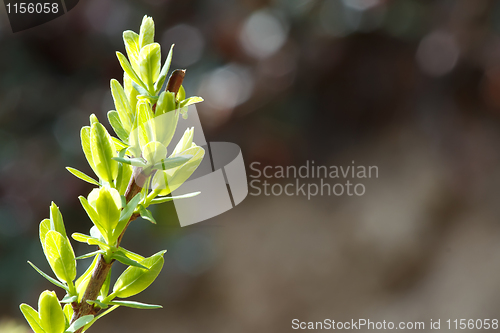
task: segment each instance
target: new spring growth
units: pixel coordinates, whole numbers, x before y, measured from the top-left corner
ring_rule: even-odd
[[[39,297],[38,311],[26,304],[21,304],[20,309],[34,332],[41,333],[85,332],[100,318],[121,306],[143,309],[153,309],[162,307],[126,299],[140,293],[152,284],[163,267],[165,250],[146,257],[119,246],[128,224],[140,215],[146,220],[156,223],[149,206],[176,199],[168,195],[184,183],[198,167],[204,156],[204,149],[193,142],[194,130],[188,128],[178,143],[171,143],[180,116],[186,118],[188,105],[204,101],[199,97],[187,97],[182,82],[185,70],[175,70],[167,81],[173,50],[172,44],[162,65],[161,45],[154,42],[154,23],[151,17],[144,16],[139,33],[128,30],[123,33],[126,55],[117,51],[117,58],[124,71],[122,83],[113,78],[110,83],[115,109],[108,112],[107,117],[115,134],[110,134],[95,115],[90,115],[90,124],[82,128],[80,133],[83,152],[95,176],[88,175],[74,168],[68,167],[68,171],[80,179],[95,186],[88,195],[79,197],[82,206],[89,219],[88,233],[75,233],[70,236],[75,240],[91,246],[90,252],[76,257],[66,230],[60,209],[55,203],[51,203],[49,218],[42,220],[39,227],[41,246],[53,274],[47,274],[31,263],[32,267],[45,278],[65,292],[65,296],[60,300],[54,291],[43,291]],[[116,260],[128,266],[115,282],[111,281],[111,267]],[[76,267],[79,259],[93,258],[92,262],[82,275],[78,277]],[[177,198],[194,196],[197,192]]]

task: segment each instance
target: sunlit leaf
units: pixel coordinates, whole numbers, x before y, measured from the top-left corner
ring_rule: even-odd
[[[66,238],[66,232],[61,212],[60,211],[58,206],[53,202],[52,201],[50,208],[50,224],[51,230],[53,230],[59,232],[62,236]]]
[[[147,45],[153,43],[154,41],[155,27],[154,22],[152,18],[147,16],[144,16],[140,27],[139,40],[139,45],[141,49]]]
[[[56,333],[63,333],[65,328],[65,319],[63,311],[56,294],[53,292],[45,291],[40,295],[38,308],[39,310],[40,322],[45,332]]]
[[[129,101],[121,84],[116,80],[112,79],[110,83],[112,95],[116,109],[118,113],[123,127],[125,131],[130,132],[134,117],[134,113],[132,109]]]
[[[99,217],[100,223],[106,231],[108,235],[112,234],[114,229],[118,222],[120,215],[120,210],[121,200],[118,192],[114,189],[110,189],[103,187],[99,190],[99,195],[96,201],[96,211]]]
[[[86,198],[82,196],[79,196],[79,199],[83,207],[94,224],[99,230],[106,240],[107,241],[109,241],[107,234],[107,232],[103,225],[100,223],[99,216],[95,210],[88,202]],[[75,238],[75,234],[71,235],[75,240],[79,241],[79,239]],[[82,234],[78,234],[76,235],[80,235]]]
[[[32,308],[32,307],[27,304],[24,303],[20,305],[20,309],[30,326],[35,333],[46,333],[42,327],[38,312]]]
[[[139,262],[150,269],[148,270],[136,267],[129,267],[120,275],[115,284],[113,290],[113,295],[122,298],[126,298],[138,294],[148,287],[156,278],[160,272],[164,262],[163,255],[166,251],[162,251],[154,255]]]
[[[74,252],[67,238],[62,236],[59,232],[52,230],[47,232],[45,239],[45,253],[48,261],[52,269],[59,280],[69,283],[69,282],[74,280],[76,276],[76,264]]]
[[[100,186],[99,182],[95,180],[89,176],[82,172],[76,169],[70,167],[66,167],[67,170],[71,173],[78,178],[87,182],[94,185]]]
[[[111,158],[116,157],[116,151],[111,137],[103,125],[99,123],[94,123],[91,128],[91,148],[93,160],[98,176],[109,183],[113,182],[117,175],[118,169],[118,163]]]
[[[150,92],[154,89],[154,84],[158,79],[160,73],[161,61],[161,49],[159,43],[153,43],[142,47],[140,52],[139,59],[140,72],[140,76],[142,80],[147,86]]]
[[[84,274],[83,274],[76,280],[75,284],[76,290],[78,294],[78,302],[81,302],[83,295],[91,277],[94,269],[96,265],[98,258],[98,256],[95,256],[93,261]]]
[[[199,103],[204,101],[204,99],[200,97],[196,96],[192,97],[190,97],[181,101],[180,104],[180,106],[181,108],[186,107],[193,104]]]
[[[123,54],[119,52],[116,52],[119,61],[122,68],[125,72],[129,76],[131,80],[138,84],[140,86],[146,89],[147,88],[143,82],[141,80],[132,67],[129,62]]]
[[[91,129],[90,126],[86,126],[81,128],[81,140],[82,148],[84,152],[86,158],[93,171],[97,174],[95,168],[94,162],[93,161],[91,149],[90,132]]]

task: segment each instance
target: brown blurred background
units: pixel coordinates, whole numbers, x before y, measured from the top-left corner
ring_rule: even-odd
[[[126,29],[138,30],[143,14],[152,15],[156,23],[156,39],[165,50],[176,42],[173,67],[187,68],[186,93],[206,98],[198,108],[208,141],[232,141],[241,146],[247,166],[257,160],[266,165],[302,165],[307,160],[326,165],[378,165],[380,178],[366,181],[366,194],[361,197],[298,197],[250,196],[234,209],[205,223],[179,229],[169,205],[156,209],[157,227],[141,220],[134,223],[123,245],[146,256],[167,248],[165,268],[152,287],[133,299],[163,305],[165,309],[150,311],[121,308],[107,316],[90,331],[113,332],[290,332],[292,318],[307,321],[363,319],[397,321],[498,318],[500,307],[500,93],[500,1],[328,0],[225,1],[221,0],[81,0],[77,7],[62,17],[44,25],[13,35],[3,6],[0,10],[0,251],[0,332],[26,332],[25,327],[6,328],[25,323],[17,305],[23,301],[35,306],[41,290],[54,288],[26,264],[26,259],[49,271],[37,237],[39,221],[46,217],[51,199],[60,206],[69,232],[85,231],[91,226],[76,197],[92,189],[63,169],[67,165],[91,173],[80,147],[79,131],[93,112],[104,122],[106,111],[113,109],[108,80],[122,76],[114,50],[124,51],[121,34]],[[78,256],[91,248],[73,243]]]

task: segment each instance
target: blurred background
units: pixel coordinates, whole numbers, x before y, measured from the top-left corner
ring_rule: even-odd
[[[188,94],[206,98],[198,108],[207,140],[234,142],[241,146],[246,164],[258,161],[265,165],[303,165],[307,159],[323,165],[378,165],[380,178],[366,181],[366,194],[361,197],[298,197],[250,196],[236,208],[209,221],[183,228],[177,226],[173,208],[167,204],[156,210],[158,226],[142,220],[133,223],[123,246],[146,256],[167,248],[165,269],[151,288],[132,299],[163,305],[164,309],[151,311],[120,308],[97,323],[93,331],[126,332],[290,332],[292,318],[304,321],[367,319],[375,321],[416,321],[497,318],[500,308],[500,80],[500,3],[495,1],[347,0],[181,0],[81,0],[77,7],[64,16],[39,27],[15,34],[11,33],[4,7],[0,7],[0,256],[0,332],[29,332],[17,307],[22,301],[35,306],[41,290],[54,288],[26,264],[27,259],[49,272],[38,239],[38,223],[48,216],[51,199],[60,206],[69,232],[86,231],[91,225],[76,196],[88,193],[92,187],[69,174],[63,167],[71,166],[91,174],[80,147],[79,132],[93,112],[104,122],[107,111],[113,108],[108,82],[123,75],[114,51],[123,51],[122,30],[138,30],[143,15],[152,15],[156,24],[156,40],[162,44],[165,58],[169,44],[176,43],[172,67],[188,69],[184,84]],[[74,243],[77,256],[87,252],[90,247]],[[124,268],[115,265],[115,276]]]

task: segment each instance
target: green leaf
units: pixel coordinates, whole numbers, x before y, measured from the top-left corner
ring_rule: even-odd
[[[118,138],[112,137],[112,140],[115,146],[115,148],[118,152],[119,151],[123,150],[129,147],[127,144],[119,140]]]
[[[75,283],[76,290],[78,294],[78,302],[81,302],[82,299],[86,288],[92,275],[94,269],[97,263],[99,256],[95,256],[93,261],[92,263],[85,272],[85,273],[80,276]]]
[[[182,101],[184,100],[186,95],[185,90],[183,86],[184,85],[181,85],[178,92],[176,96],[176,100],[178,101]]]
[[[82,172],[76,169],[70,167],[66,167],[67,170],[75,176],[80,179],[94,185],[100,186],[99,182],[96,180],[95,180],[89,176]]]
[[[118,192],[114,189],[107,189],[106,187],[102,187],[99,192],[99,195],[96,201],[96,211],[99,217],[100,224],[104,227],[108,235],[111,235],[119,220],[120,216],[120,207],[118,207],[116,202],[112,195],[111,190],[115,193],[119,196]]]
[[[138,267],[146,269],[148,269],[149,268],[143,265],[142,265],[136,261],[127,257],[125,254],[119,251],[115,252],[114,252],[111,257],[113,259],[115,259],[123,264],[130,266]]]
[[[91,114],[89,118],[90,118],[90,124],[91,126],[96,123],[99,123],[97,116],[95,114]]]
[[[109,240],[107,236],[106,229],[101,225],[98,214],[97,213],[94,209],[88,202],[86,198],[82,196],[79,196],[79,199],[83,207],[94,224],[99,230],[103,236],[106,240],[108,242]],[[73,238],[78,241],[80,241],[79,240],[75,238],[75,234],[73,234]]]
[[[131,83],[133,87],[138,93],[138,95],[141,95],[149,98],[152,99],[155,97],[151,96],[147,89],[133,81]]]
[[[166,159],[167,151],[166,147],[161,143],[157,141],[152,141],[143,147],[143,156],[146,160],[148,165],[153,165],[165,159]]]
[[[118,191],[119,191],[120,195],[124,195],[125,193],[131,178],[133,170],[131,166],[129,165],[120,163],[119,166],[119,172],[118,177],[117,177],[115,186]]]
[[[192,193],[191,193],[183,195],[171,197],[166,197],[156,198],[151,201],[150,204],[158,204],[175,200],[193,197],[201,193],[202,192],[194,192]]]
[[[147,220],[148,220],[154,224],[156,224],[157,223],[153,216],[151,212],[144,207],[145,206],[140,205],[139,208],[139,210],[141,217]]]
[[[44,246],[45,238],[46,234],[50,229],[51,231],[51,224],[50,219],[45,219],[41,221],[39,227],[39,236],[41,243],[43,249]]]
[[[44,329],[42,328],[41,323],[38,312],[32,308],[32,307],[27,304],[24,303],[20,305],[20,309],[30,326],[35,333],[46,333]]]
[[[164,83],[167,75],[170,68],[173,52],[174,44],[172,44],[169,52],[165,62],[162,68],[158,79],[155,84],[155,94],[158,95],[163,86]]]
[[[161,65],[161,49],[159,43],[153,43],[142,47],[139,57],[140,72],[140,76],[142,80],[147,86],[149,92],[154,91],[154,84],[158,79],[160,73]]]
[[[154,114],[149,103],[145,101],[140,101],[137,106],[137,128],[135,129],[138,133],[139,139],[139,143],[141,148],[151,141],[156,141],[155,129],[154,124]]]
[[[99,254],[103,254],[106,252],[102,250],[97,250],[99,251],[96,251],[89,253],[86,254],[75,258],[77,260],[89,258]]]
[[[66,325],[64,326],[68,327],[70,326],[70,322],[74,313],[73,308],[71,304],[65,304],[65,306],[63,308],[63,312],[65,316]]]
[[[139,262],[145,259],[144,257],[140,255],[126,249],[121,247],[119,247],[119,250],[123,252],[127,257],[135,261]]]
[[[201,162],[204,156],[204,149],[198,146],[196,146],[182,152],[179,156],[186,156],[191,154],[192,158],[184,164],[176,168],[164,171],[158,170],[153,178],[152,185],[153,189],[160,191],[158,195],[163,196],[167,195],[181,186],[192,174],[197,168]]]
[[[116,52],[119,61],[121,66],[125,73],[129,76],[131,80],[137,84],[145,89],[147,88],[145,85],[138,76],[126,58],[122,53],[118,52]]]
[[[175,94],[173,92],[165,91],[160,94],[156,107],[155,116],[158,120],[159,116],[161,116],[174,110],[176,110]],[[163,122],[167,122],[170,120],[166,120]],[[174,130],[175,131],[176,124],[175,123]],[[177,115],[177,120],[178,118],[178,113]]]
[[[53,278],[48,275],[42,271],[32,263],[29,260],[28,262],[36,271],[50,282],[59,287],[67,291],[69,291],[69,288],[65,285]]]
[[[84,152],[86,158],[93,171],[97,174],[93,160],[91,149],[90,134],[91,130],[90,126],[86,126],[81,128],[81,140],[82,148]]]
[[[147,45],[153,43],[154,41],[155,27],[154,22],[152,18],[147,16],[144,16],[141,24],[139,36],[139,45],[141,49]]]
[[[120,139],[116,138],[113,136],[112,135],[111,139],[115,145],[115,149],[118,151],[120,151],[124,150],[130,146],[125,143],[120,141]]]
[[[115,229],[113,234],[113,238],[118,238],[128,224],[129,221],[138,204],[142,198],[141,193],[137,193],[129,202],[121,212],[119,221]]]
[[[119,115],[117,111],[109,111],[107,115],[108,115],[108,120],[112,127],[115,132],[121,140],[126,141],[127,141],[128,137],[128,133],[124,128],[120,119]]]
[[[149,304],[133,301],[118,301],[114,300],[116,301],[111,301],[107,304],[112,305],[117,305],[122,306],[139,309],[155,309],[164,308],[160,305],[157,305]]]
[[[194,127],[192,127],[186,129],[182,137],[177,144],[174,149],[171,155],[171,156],[175,156],[179,155],[186,150],[192,147],[193,145],[194,131]]]
[[[126,50],[127,55],[130,60],[132,66],[136,69],[137,60],[139,55],[140,48],[139,43],[139,35],[131,30],[128,30],[123,32],[123,38]]]
[[[87,300],[86,302],[89,304],[97,305],[98,307],[102,309],[106,309],[108,306],[108,304],[100,302],[101,301],[95,300]]]
[[[127,97],[135,118],[136,105],[137,103],[137,98],[139,94],[138,90],[132,85],[134,84],[138,86],[136,83],[131,80],[128,74],[124,72],[123,79],[123,85],[125,93]],[[137,74],[139,72],[139,68],[137,63],[137,65],[133,65],[134,70]],[[134,122],[133,120],[132,123]]]
[[[96,245],[105,250],[109,249],[108,245],[93,237],[79,233],[72,233],[72,238],[77,241],[82,243],[86,243],[89,245]]]
[[[96,226],[92,226],[90,229],[90,236],[95,239],[103,243],[107,242],[106,241],[103,236],[99,230]]]
[[[156,278],[162,269],[164,261],[163,255],[166,251],[162,251],[154,255],[139,262],[150,269],[148,270],[136,267],[129,267],[120,275],[115,284],[113,290],[113,294],[115,297],[126,298],[138,294],[148,287]]]
[[[131,160],[130,158],[120,157],[113,157],[113,159],[121,163],[130,165],[131,164]]]
[[[42,328],[48,333],[63,333],[65,328],[65,317],[62,309],[58,299],[55,293],[49,291],[45,291],[40,295],[39,302],[39,311],[40,321]]]
[[[67,238],[62,236],[58,231],[51,230],[47,232],[45,239],[45,253],[48,261],[52,269],[59,280],[69,283],[75,279],[76,275],[76,264],[74,252]]]
[[[108,294],[110,286],[111,275],[112,267],[111,267],[109,271],[102,287],[101,286],[100,295],[101,296],[103,300]]]
[[[62,215],[60,212],[59,207],[53,202],[51,203],[50,212],[50,222],[51,230],[53,230],[59,232],[62,236],[66,238],[66,232],[63,220]]]
[[[66,294],[64,298],[59,302],[62,303],[71,303],[77,301],[78,297],[74,295],[72,295]]]
[[[147,164],[143,159],[139,157],[135,158],[118,157],[114,157],[113,160],[117,161],[124,164],[140,167],[145,167]]]
[[[71,324],[71,326],[64,332],[68,332],[72,333],[76,331],[89,323],[94,319],[94,316],[92,315],[87,315],[81,317]]]
[[[112,95],[113,97],[114,103],[123,127],[127,132],[130,132],[132,123],[134,118],[134,113],[132,109],[129,101],[121,84],[116,80],[112,79],[110,83]]]
[[[103,125],[99,123],[94,123],[91,128],[91,148],[93,161],[98,175],[102,179],[111,184],[116,177],[118,172],[118,163],[111,158],[116,157],[116,151],[111,137]]]
[[[196,96],[192,96],[194,97],[187,98],[180,102],[180,106],[181,108],[194,104],[199,103],[204,101],[204,99],[200,97]]]
[[[90,324],[86,326],[85,330],[86,330],[96,321],[106,315],[113,311],[119,307],[120,306],[116,305],[111,307],[110,308],[103,312],[98,315],[94,319]]]
[[[184,164],[190,160],[193,156],[193,155],[186,154],[186,155],[179,156],[173,157],[168,158],[161,162],[154,165],[152,169],[163,170],[167,170],[178,167]]]

